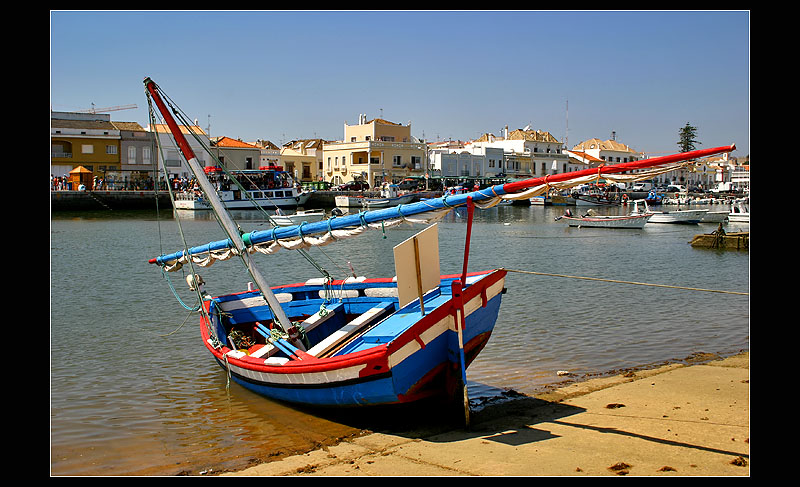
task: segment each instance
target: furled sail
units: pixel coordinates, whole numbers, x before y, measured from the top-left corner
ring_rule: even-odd
[[[736,145],[732,145],[675,154],[667,156],[559,174],[555,174],[498,185],[464,194],[450,195],[395,207],[361,212],[312,223],[281,227],[246,233],[240,236],[248,252],[273,253],[283,248],[294,249],[327,244],[337,240],[358,235],[370,228],[383,228],[405,222],[430,222],[440,219],[453,208],[464,205],[470,200],[483,207],[495,205],[502,198],[529,198],[545,192],[550,188],[563,188],[586,183],[600,177],[611,180],[626,181],[651,178],[658,173],[676,169],[675,163],[681,162],[735,150]],[[178,270],[190,256],[197,265],[210,265],[217,260],[224,260],[240,253],[230,239],[224,239],[188,249],[188,257],[185,250],[153,258],[148,262],[160,265],[166,270]],[[652,172],[629,174],[621,173],[655,167]]]

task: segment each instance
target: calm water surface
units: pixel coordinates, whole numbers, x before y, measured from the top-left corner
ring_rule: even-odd
[[[357,432],[355,425],[308,413],[263,399],[233,383],[227,389],[225,372],[214,363],[199,338],[198,316],[187,311],[171,292],[170,282],[187,307],[196,305],[179,272],[170,274],[168,282],[147,259],[183,248],[178,225],[169,211],[151,212],[55,213],[51,220],[51,471],[52,475],[168,475],[244,468],[249,461],[306,449]],[[578,377],[683,358],[698,352],[730,354],[749,347],[750,296],[639,286],[509,272],[499,319],[489,344],[468,370],[470,398],[476,402],[508,389],[530,394],[561,380],[555,373],[565,369]],[[554,219],[564,208],[504,206],[475,212],[469,270],[500,268],[749,293],[749,252],[694,249],[687,242],[696,234],[714,231],[716,224],[682,226],[649,224],[642,230],[570,228]],[[308,251],[314,259],[337,278],[347,276],[351,265],[359,276],[393,277],[392,247],[423,227],[402,226]],[[275,285],[319,277],[319,272],[296,252],[282,251],[275,255],[254,257],[267,277]],[[463,255],[466,213],[456,209],[440,225],[441,272],[460,273]],[[249,278],[233,259],[199,271],[213,295],[244,290]],[[180,227],[190,246],[224,238],[211,216],[180,217]],[[238,212],[244,231],[268,228],[256,212]],[[727,224],[727,230],[749,229],[749,225]]]

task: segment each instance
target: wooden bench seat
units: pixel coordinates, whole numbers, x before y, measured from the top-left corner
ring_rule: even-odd
[[[325,357],[347,340],[372,323],[381,316],[388,312],[394,310],[394,302],[383,302],[363,313],[353,320],[338,330],[333,333],[305,353],[320,358]]]

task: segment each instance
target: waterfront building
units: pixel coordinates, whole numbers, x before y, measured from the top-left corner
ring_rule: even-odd
[[[643,155],[629,146],[616,140],[616,134],[612,131],[612,138],[607,140],[601,140],[597,138],[591,138],[577,144],[570,150],[566,151],[571,158],[590,167],[598,167],[604,164],[612,164],[632,162],[642,159]]]
[[[270,141],[259,139],[252,144],[260,149],[260,160],[259,165],[267,167],[270,166],[282,166],[281,161],[281,152],[280,148]]]
[[[232,171],[247,170],[254,170],[259,168],[261,157],[261,149],[255,145],[244,142],[240,140],[225,136],[211,138],[210,151],[216,158],[224,169]]]
[[[173,141],[169,127],[165,124],[155,124],[146,126],[147,131],[153,133],[157,139],[158,143],[155,150],[155,157],[161,179],[163,179],[163,171],[162,167],[166,167],[170,179],[176,178],[191,179],[192,173]],[[190,126],[179,125],[180,130],[186,137],[187,141],[195,153],[200,167],[215,166],[215,161],[211,161],[207,152],[203,147],[209,147],[210,143],[209,137],[203,129],[195,124]]]
[[[742,160],[734,157],[729,157],[729,152],[722,155],[701,159],[699,167],[694,174],[699,174],[701,183],[705,183],[701,187],[705,189],[712,189],[721,183],[728,183],[728,187],[732,190],[749,191],[750,184],[749,171],[749,157]]]
[[[97,113],[51,112],[51,174],[56,177],[66,176],[75,168],[82,166],[92,172],[94,176],[102,178],[107,171],[120,171],[120,130],[112,124],[109,114]]]
[[[502,137],[483,136],[479,141],[481,145],[503,148],[505,157],[504,173],[510,177],[522,178],[569,172],[569,157],[563,153],[563,144],[556,139],[551,133],[541,130],[534,130],[527,127],[509,132],[508,126],[505,126]]]
[[[425,172],[426,148],[424,143],[411,135],[411,124],[403,125],[378,118],[370,120],[362,113],[357,124],[351,125],[344,123],[344,136],[343,141],[325,142],[323,146],[323,162],[322,175],[325,180],[335,185],[355,180],[366,180],[372,187],[379,187],[384,181],[397,182],[406,177],[424,176]]]
[[[576,145],[570,150],[573,152],[582,152],[606,163],[613,163],[613,164],[637,161],[643,158],[641,154],[628,146],[617,141],[615,134],[612,133],[612,139],[602,141],[597,138],[591,138]]]
[[[297,180],[303,182],[318,181],[322,175],[323,146],[326,142],[322,139],[316,138],[314,139],[300,139],[290,141],[284,144],[280,151],[280,161],[285,171],[289,172]]]
[[[473,146],[469,143],[458,148],[451,146],[442,147],[441,144],[430,145],[428,156],[430,176],[446,178],[485,178],[500,177],[504,170],[504,152],[502,148],[496,147]]]
[[[571,163],[569,156],[564,153],[562,144],[551,133],[541,130],[532,130],[528,127],[510,132],[505,126],[502,137],[487,133],[465,144],[462,149],[448,146],[446,151],[432,150],[431,166],[443,176],[465,176],[468,171],[470,177],[490,177],[523,178],[568,172],[574,170],[575,163]],[[467,159],[469,159],[469,171],[466,170]],[[450,174],[454,169],[457,174]],[[460,152],[459,156],[452,155]],[[469,158],[465,154],[470,154]]]
[[[119,171],[107,171],[103,179],[106,189],[152,189],[153,172],[158,170],[154,165],[153,153],[155,149],[153,134],[148,132],[138,122],[126,122],[110,121],[119,130],[120,138],[120,145],[119,156],[120,164]]]

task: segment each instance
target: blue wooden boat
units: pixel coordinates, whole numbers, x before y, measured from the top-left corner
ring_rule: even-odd
[[[505,269],[468,272],[469,245],[474,202],[488,204],[506,198],[531,198],[524,190],[554,181],[563,181],[592,174],[623,172],[735,150],[734,145],[508,183],[476,191],[296,225],[284,226],[241,234],[220,201],[214,201],[214,192],[171,113],[181,113],[166,106],[157,85],[146,77],[146,91],[169,126],[177,144],[217,213],[228,238],[149,259],[165,272],[190,266],[189,284],[201,301],[200,331],[206,348],[232,380],[268,398],[307,405],[341,407],[401,404],[441,395],[463,403],[467,423],[470,415],[466,387],[466,369],[485,346],[494,330],[505,288]],[[323,245],[376,228],[408,221],[435,219],[457,207],[467,207],[468,217],[463,267],[460,275],[440,275],[438,263],[438,230],[434,224],[395,247],[395,278],[333,280],[328,276],[294,284],[271,287],[250,258],[253,252],[272,254],[283,249],[300,249],[310,245]],[[255,283],[253,290],[215,297],[207,293],[194,267],[232,258],[240,258]]]

